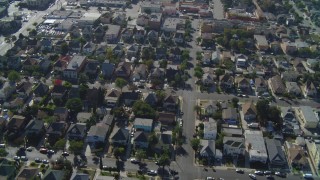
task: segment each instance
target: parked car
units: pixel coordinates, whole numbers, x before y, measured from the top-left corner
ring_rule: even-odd
[[[38,163],[42,162],[43,161],[39,158],[35,158],[35,162]]]
[[[20,159],[20,157],[18,156],[14,156],[13,159],[17,161],[21,160]]]
[[[49,160],[45,159],[43,159],[42,162],[44,164],[48,164],[49,162]]]
[[[69,153],[65,151],[65,152],[62,153],[62,156],[69,156]]]
[[[275,178],[271,175],[267,175],[266,178],[270,180],[273,180]]]
[[[31,152],[33,149],[33,147],[30,146],[25,149],[29,152]]]
[[[265,173],[262,171],[255,171],[254,174],[259,175],[263,175]]]
[[[23,161],[28,161],[28,158],[26,156],[22,156],[19,158]]]
[[[236,169],[236,172],[239,173],[243,174],[244,172],[244,170],[240,169]]]
[[[271,175],[273,173],[270,171],[264,171],[264,175]]]
[[[155,170],[149,170],[147,173],[148,175],[153,176],[157,175],[157,171]]]
[[[280,172],[275,172],[275,176],[276,174],[277,176],[285,178],[286,177],[286,173]]]
[[[253,174],[249,174],[249,177],[252,179],[256,180],[256,176]]]
[[[108,168],[105,164],[102,168],[103,170],[107,170]]]
[[[5,148],[5,144],[0,144],[0,148]]]
[[[131,161],[129,162],[136,164],[140,162],[136,159],[134,158],[133,158],[129,160]]]
[[[53,150],[48,150],[48,154],[54,154],[56,152]]]
[[[212,177],[206,177],[206,180],[214,180],[214,178]]]
[[[49,149],[44,148],[40,148],[39,152],[43,154],[47,154],[48,150]]]

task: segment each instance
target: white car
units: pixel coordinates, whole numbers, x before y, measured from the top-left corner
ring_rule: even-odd
[[[263,175],[265,173],[262,171],[255,171],[254,174],[259,175]]]
[[[137,159],[133,158],[129,160],[132,162],[130,163],[139,163],[139,161]]]
[[[14,156],[13,159],[17,161],[21,160],[20,159],[20,157],[18,156]]]
[[[28,158],[25,156],[21,156],[20,160],[21,159],[23,161],[28,161]]]
[[[157,175],[157,171],[155,170],[150,170],[146,173],[149,175],[153,176]]]
[[[183,121],[180,121],[179,124],[181,128],[183,125]]]
[[[29,153],[30,152],[33,150],[33,147],[29,146],[31,147],[27,147],[26,149]]]
[[[249,174],[249,176],[250,178],[255,180],[256,178],[257,177],[253,174]]]
[[[206,177],[206,180],[214,180],[214,178],[212,177]]]
[[[42,162],[44,164],[48,164],[49,162],[49,160],[45,159],[43,159]]]

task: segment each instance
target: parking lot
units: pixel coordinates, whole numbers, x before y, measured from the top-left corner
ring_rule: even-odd
[[[65,33],[61,31],[58,31],[54,29],[53,25],[49,24],[42,24],[36,27],[38,28],[36,29],[38,34],[39,35],[53,37],[51,36],[56,37],[60,37],[61,35],[61,37],[65,35]]]

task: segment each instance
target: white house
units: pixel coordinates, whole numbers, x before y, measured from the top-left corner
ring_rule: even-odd
[[[204,139],[211,140],[215,140],[217,135],[217,124],[215,120],[211,118],[210,117],[208,122],[204,122]]]
[[[243,155],[245,154],[245,143],[244,138],[238,137],[224,137],[223,140],[223,153],[226,155],[236,157],[234,156]]]
[[[0,85],[0,99],[3,100],[7,100],[12,94],[12,93],[16,91],[16,87],[15,83],[6,82],[5,81],[1,87]]]
[[[265,164],[267,162],[268,158],[267,150],[266,149],[265,142],[263,136],[262,131],[245,130],[244,134],[245,138],[245,142],[246,150],[248,153],[250,162],[260,162]]]
[[[312,107],[308,106],[301,106],[298,108],[296,108],[296,116],[300,122],[303,127],[306,128],[317,128],[319,121],[319,117],[316,111],[313,110]]]

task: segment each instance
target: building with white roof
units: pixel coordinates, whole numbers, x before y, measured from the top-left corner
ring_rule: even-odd
[[[248,152],[249,156],[250,162],[257,162],[266,163],[268,159],[268,156],[266,148],[265,143],[263,136],[262,131],[245,130],[244,137],[245,135],[245,141],[246,151]]]

